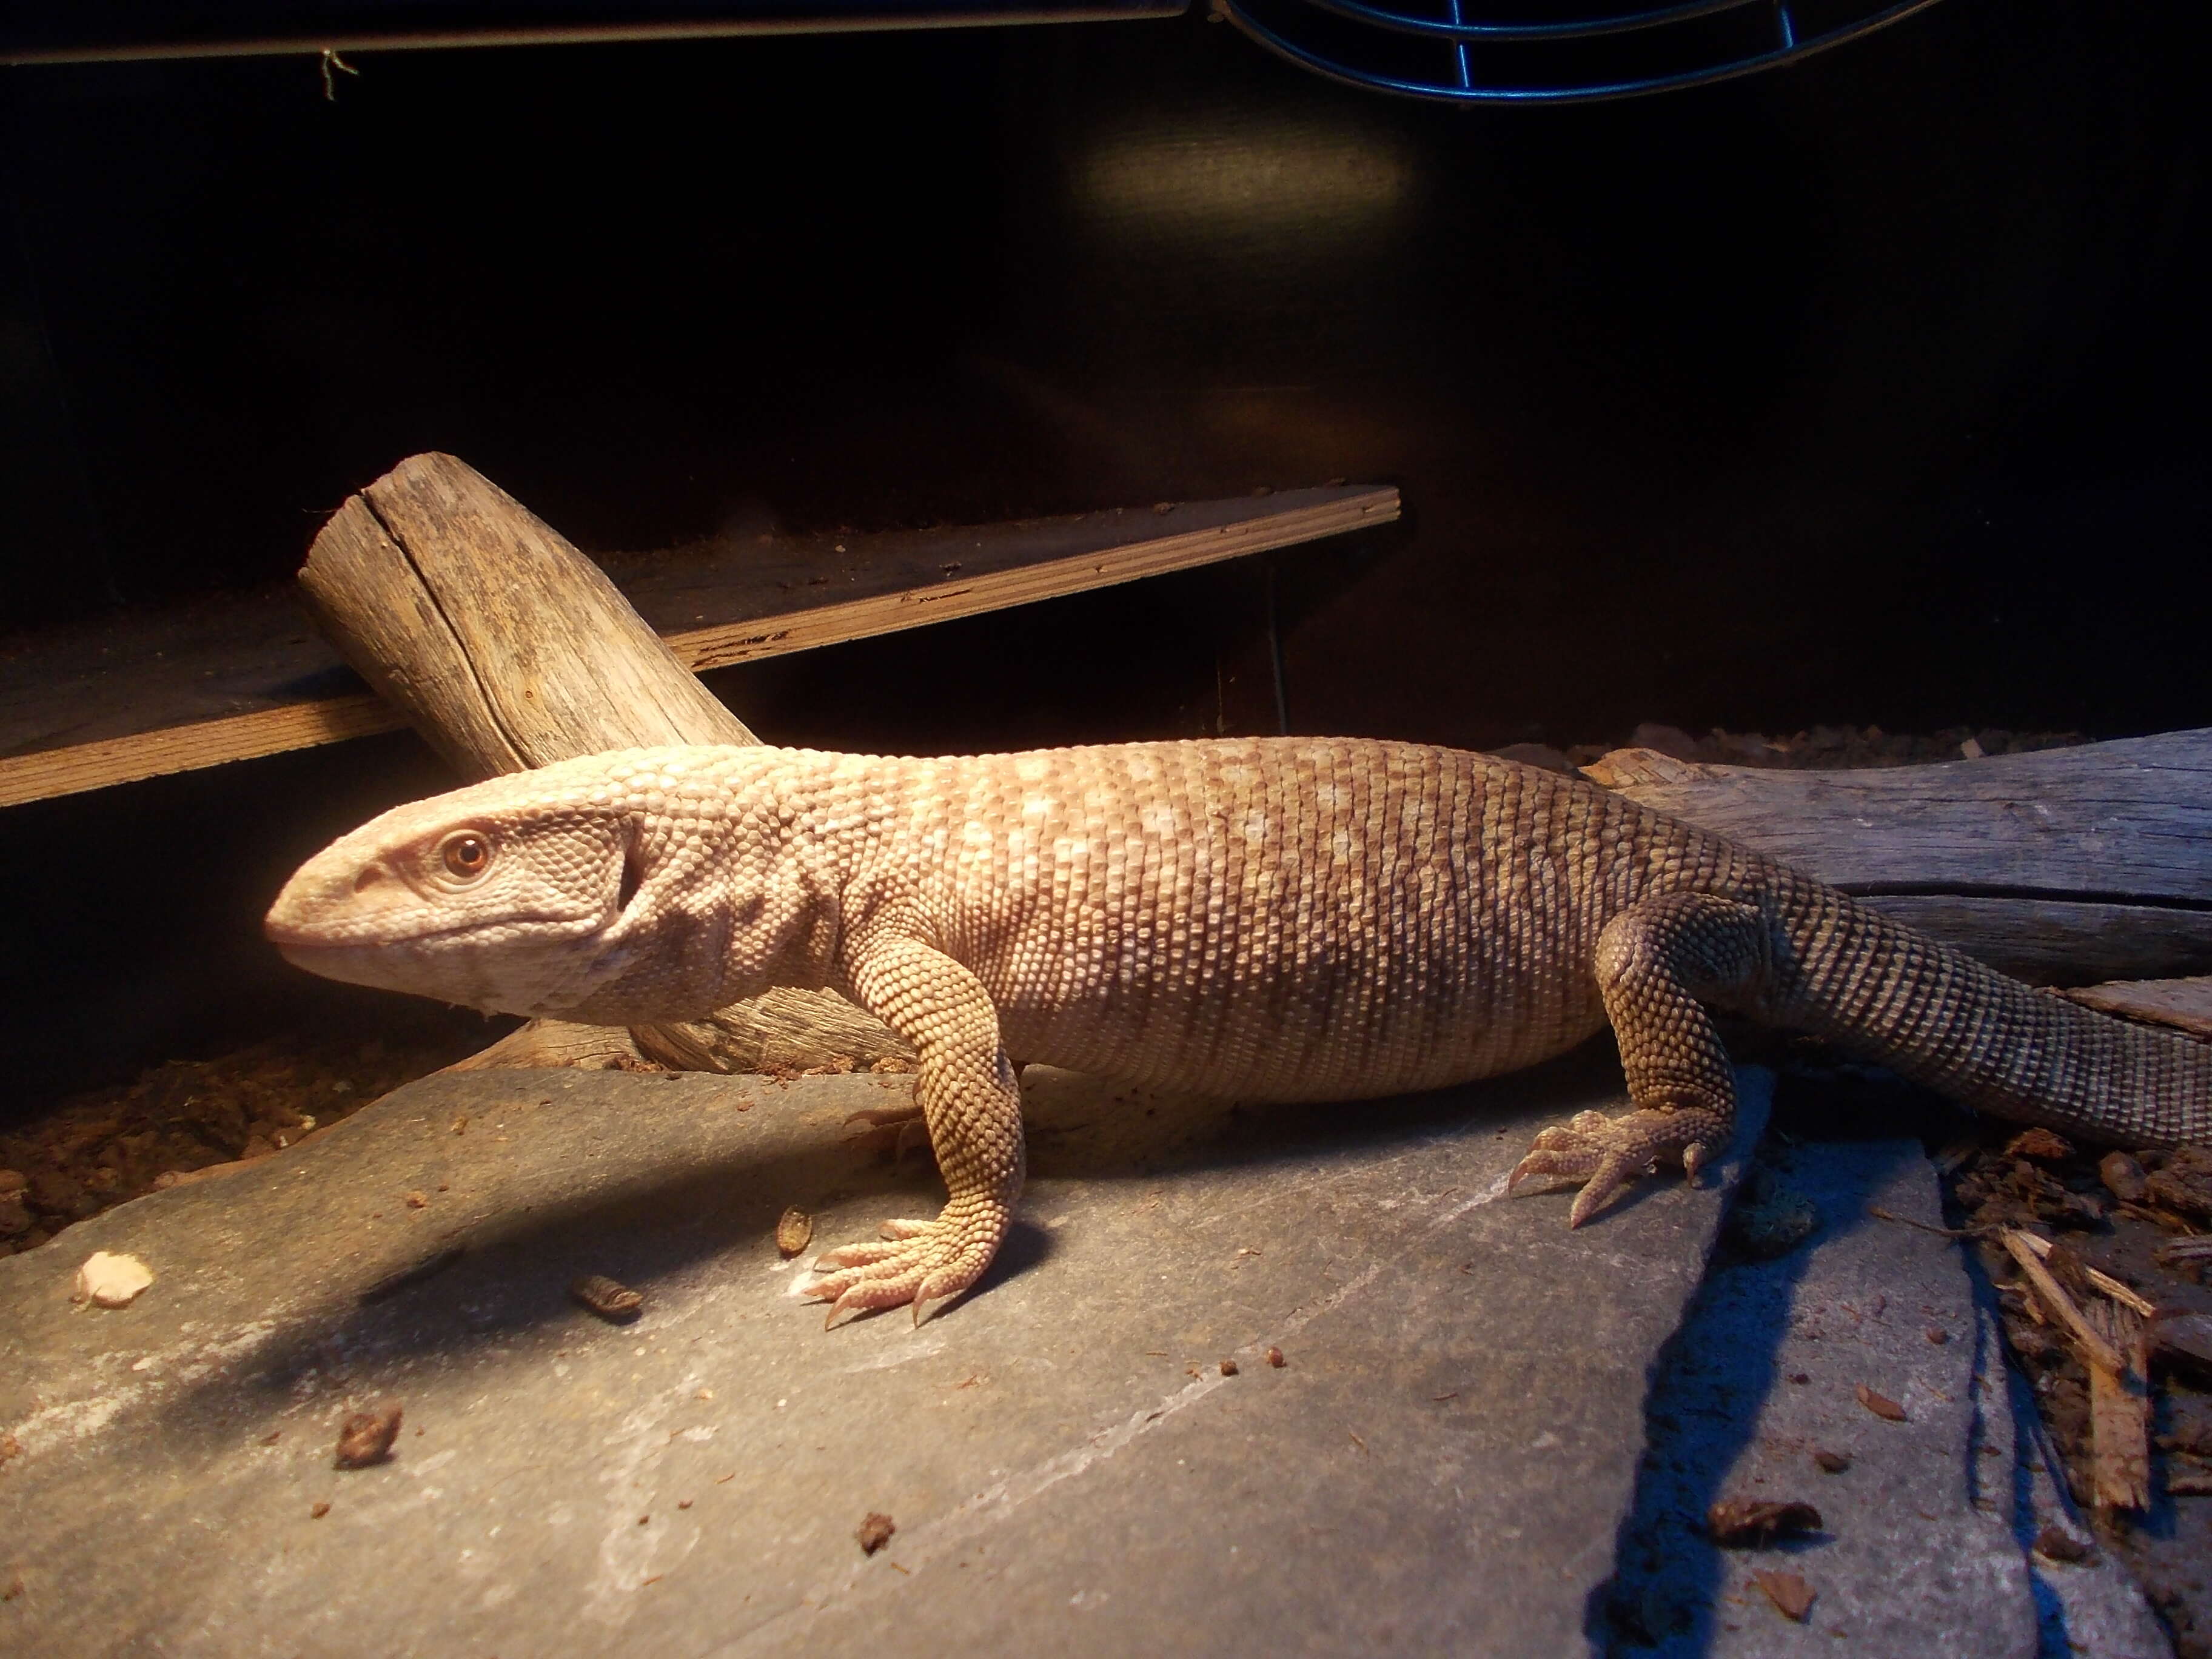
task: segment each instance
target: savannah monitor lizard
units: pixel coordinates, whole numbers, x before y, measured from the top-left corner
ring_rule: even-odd
[[[1569,1219],[1579,1225],[1656,1162],[1694,1172],[1732,1136],[1733,1076],[1707,1006],[1824,1036],[1979,1109],[2132,1146],[2212,1141],[2212,1048],[2104,1017],[2026,987],[1783,866],[1588,783],[1482,755],[1389,742],[1291,738],[1136,744],[969,757],[905,759],[756,747],[675,747],[592,755],[391,810],[313,857],[282,890],[265,929],[292,962],[325,975],[494,1011],[624,1025],[696,1018],[775,986],[834,987],[911,1042],[920,1057],[915,1096],[950,1195],[936,1219],[886,1222],[881,1241],[830,1251],[812,1291],[838,1313],[951,1297],[975,1284],[1006,1234],[1025,1171],[1018,1060],[1250,1101],[1338,1101],[1432,1088],[1537,1063],[1613,1025],[1632,1109],[1542,1131],[1513,1180],[1582,1186]]]

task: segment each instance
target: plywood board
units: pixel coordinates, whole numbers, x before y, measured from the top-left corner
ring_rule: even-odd
[[[1092,589],[1393,521],[1401,510],[1395,489],[1333,485],[1224,501],[1176,503],[975,527],[700,544],[664,553],[603,557],[611,576],[689,667],[702,671]],[[0,639],[0,806],[394,729],[402,723],[316,636],[289,587]]]

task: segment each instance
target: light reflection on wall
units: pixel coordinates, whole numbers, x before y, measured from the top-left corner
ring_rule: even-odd
[[[1102,133],[1079,164],[1074,195],[1084,216],[1110,222],[1119,233],[1182,239],[1194,234],[1273,239],[1293,235],[1316,252],[1394,228],[1409,207],[1417,179],[1413,160],[1392,136],[1349,126],[1242,118]]]

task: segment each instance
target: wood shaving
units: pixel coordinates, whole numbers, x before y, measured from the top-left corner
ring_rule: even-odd
[[[1754,1569],[1752,1577],[1777,1609],[1794,1622],[1804,1622],[1816,1597],[1816,1593],[1805,1579],[1795,1573],[1778,1570]]]
[[[1860,1404],[1873,1414],[1892,1422],[1904,1422],[1908,1420],[1905,1408],[1899,1403],[1875,1391],[1862,1382],[1855,1387],[1855,1395]]]
[[[1707,1511],[1707,1534],[1717,1546],[1728,1548],[1765,1547],[1780,1539],[1820,1532],[1824,1522],[1816,1507],[1802,1502],[1730,1498],[1715,1502]]]
[[[641,1293],[607,1276],[599,1274],[587,1274],[576,1279],[568,1287],[568,1295],[577,1303],[609,1322],[627,1323],[637,1318],[644,1299]]]
[[[351,1414],[344,1421],[337,1441],[334,1462],[339,1469],[356,1469],[373,1466],[388,1458],[404,1419],[401,1407],[396,1402],[389,1402],[378,1410]]]

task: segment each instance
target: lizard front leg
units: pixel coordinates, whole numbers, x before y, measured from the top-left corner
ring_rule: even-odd
[[[845,1310],[914,1304],[918,1324],[925,1302],[956,1296],[974,1285],[1004,1241],[1024,1180],[1025,1162],[1018,1079],[1001,1047],[996,1009],[980,981],[963,965],[910,935],[879,935],[856,947],[846,975],[855,1000],[914,1044],[919,1056],[915,1096],[950,1198],[936,1220],[890,1220],[880,1230],[888,1243],[846,1246],[826,1253],[815,1264],[825,1275],[807,1288],[813,1297],[831,1302],[830,1322]]]
[[[1510,1188],[1536,1181],[1545,1191],[1559,1185],[1582,1184],[1570,1213],[1570,1226],[1579,1226],[1655,1164],[1678,1164],[1692,1177],[1705,1160],[1724,1151],[1733,1137],[1735,1096],[1732,1066],[1701,999],[1728,1000],[1756,988],[1769,958],[1763,917],[1753,905],[1708,894],[1676,893],[1643,902],[1613,918],[1600,934],[1596,964],[1601,995],[1619,1045],[1634,1110],[1611,1120],[1595,1111],[1578,1114],[1568,1125],[1542,1131],[1510,1177]]]

